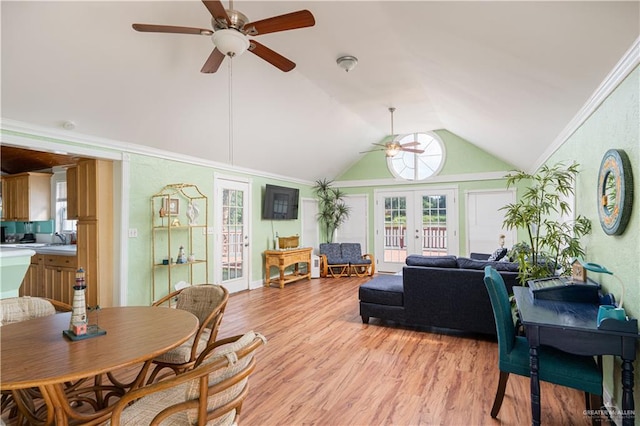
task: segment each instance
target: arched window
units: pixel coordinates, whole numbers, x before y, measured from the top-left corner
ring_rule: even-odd
[[[400,151],[397,155],[387,158],[387,164],[390,171],[396,177],[406,180],[412,180],[419,181],[424,180],[439,173],[444,163],[445,157],[445,152],[444,145],[438,136],[434,133],[411,133],[400,137],[397,143],[404,144],[418,141],[418,145],[410,147],[420,150],[424,150],[424,153],[419,153]]]

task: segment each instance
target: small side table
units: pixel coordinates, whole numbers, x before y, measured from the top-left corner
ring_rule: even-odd
[[[264,252],[265,258],[265,271],[264,286],[269,287],[271,283],[277,283],[282,290],[286,284],[300,280],[305,278],[311,280],[311,256],[312,248],[296,248],[298,249],[274,250],[267,250]],[[270,279],[270,270],[272,266],[279,268],[279,278]],[[299,263],[307,263],[306,273],[300,273],[299,268]],[[292,265],[294,266],[294,272],[285,275],[285,268]]]

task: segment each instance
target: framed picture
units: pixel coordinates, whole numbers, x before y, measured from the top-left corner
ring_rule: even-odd
[[[163,217],[169,216],[169,215],[173,216],[178,215],[179,211],[179,199],[176,199],[173,198],[169,199],[165,199],[164,201],[164,205],[160,212],[160,216]]]

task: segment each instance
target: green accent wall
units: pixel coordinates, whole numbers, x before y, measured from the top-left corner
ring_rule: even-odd
[[[445,182],[429,180],[412,183],[402,182],[401,190],[451,188],[455,188],[458,208],[458,237],[459,255],[464,256],[469,252],[466,246],[467,237],[466,222],[466,192],[471,191],[494,190],[506,190],[506,180],[500,178],[496,179],[489,179],[479,178],[485,173],[497,172],[502,177],[515,168],[513,165],[496,157],[457,135],[449,131],[441,129],[433,132],[439,136],[445,147],[445,163],[437,178],[445,178],[450,175],[450,180]],[[352,182],[361,180],[365,186],[355,186],[341,188],[348,194],[367,194],[369,202],[369,217],[374,218],[375,190],[397,188],[397,182],[392,174],[388,169],[386,157],[382,151],[375,151],[364,155],[361,159],[336,179],[336,185],[340,186],[341,182],[347,181]],[[375,225],[372,219],[369,224],[369,239],[371,246],[368,251],[375,252]],[[388,179],[388,184],[365,185],[367,180]],[[464,175],[473,177],[478,175],[478,179],[455,180]]]
[[[640,68],[636,68],[599,107],[579,129],[548,159],[547,164],[554,164],[560,161],[568,163],[575,160],[581,165],[581,171],[577,178],[576,187],[576,212],[585,216],[592,221],[593,233],[585,239],[586,247],[586,260],[604,265],[618,277],[625,285],[625,294],[623,304],[628,316],[640,318],[640,232]],[[618,236],[611,236],[604,233],[599,221],[597,187],[600,162],[608,149],[621,149],[626,152],[630,160],[634,183],[633,187],[634,197],[630,221],[624,233]],[[620,377],[620,362],[607,355],[604,359],[605,387],[611,390],[619,408],[621,408],[622,386]],[[601,283],[607,292],[613,292],[619,301],[622,291],[616,279],[605,274],[589,273],[589,276]],[[635,384],[640,383],[640,369],[636,361],[635,372]],[[635,406],[640,407],[640,392],[635,392]],[[640,350],[635,357],[640,360]]]
[[[442,129],[433,132],[441,139],[445,147],[445,163],[438,176],[444,176],[480,172],[503,171],[513,170],[514,166],[507,162],[496,157],[457,135],[446,130]],[[394,178],[387,166],[387,159],[382,151],[374,151],[363,155],[361,159],[335,179],[339,181]],[[390,138],[385,138],[379,143],[384,143]]]

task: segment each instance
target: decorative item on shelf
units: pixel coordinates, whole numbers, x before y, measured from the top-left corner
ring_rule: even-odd
[[[184,248],[183,246],[180,246],[178,255],[176,261],[177,264],[182,264],[187,263],[187,261]]]
[[[176,227],[177,227],[181,226],[180,222],[178,218],[174,218],[171,223],[171,226]]]
[[[193,253],[192,253],[188,256],[187,261],[190,263],[197,261],[196,260],[195,254]]]
[[[573,282],[587,282],[587,274],[586,269],[577,258],[571,265],[571,276]]]
[[[188,206],[186,214],[189,221],[188,223],[192,226],[197,225],[197,221],[199,214],[199,209],[197,205],[194,201],[190,201],[188,205]]]
[[[167,197],[163,197],[163,204],[160,209],[159,212],[160,217],[174,216],[178,215],[179,211],[179,200],[175,198],[171,198]]]
[[[296,248],[299,246],[299,235],[295,235],[297,236],[283,237],[278,238],[278,245],[281,250],[285,249],[289,249]]]

